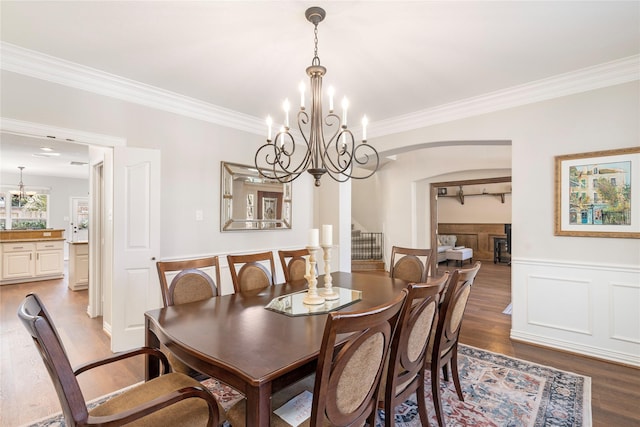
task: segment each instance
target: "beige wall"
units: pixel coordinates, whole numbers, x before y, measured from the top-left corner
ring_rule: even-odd
[[[640,135],[638,120],[640,116],[640,89],[638,81],[425,128],[372,140],[371,144],[389,147],[436,141],[444,141],[509,139],[513,142],[511,148],[470,146],[450,149],[438,148],[399,156],[379,173],[382,222],[387,236],[400,244],[428,245],[426,229],[421,229],[420,224],[429,222],[425,183],[442,181],[441,176],[448,172],[491,173],[498,169],[511,168],[513,180],[512,209],[513,239],[512,256],[513,337],[529,341],[634,364],[640,364],[640,239],[564,237],[554,236],[554,156],[565,154],[638,146]]]

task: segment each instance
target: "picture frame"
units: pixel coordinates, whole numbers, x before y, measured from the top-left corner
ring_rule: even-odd
[[[555,156],[555,220],[554,235],[561,236],[617,238],[640,238],[640,147],[628,148]]]

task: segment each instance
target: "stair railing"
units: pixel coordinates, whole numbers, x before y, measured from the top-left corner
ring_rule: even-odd
[[[384,247],[383,242],[383,233],[379,232],[360,232],[356,235],[352,236],[351,250],[352,254],[352,260],[382,260]]]

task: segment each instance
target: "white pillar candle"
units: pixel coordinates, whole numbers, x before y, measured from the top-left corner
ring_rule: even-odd
[[[319,230],[317,229],[310,229],[309,232],[309,246],[314,247],[318,247],[319,245]]]
[[[322,226],[322,245],[325,246],[331,246],[332,244],[332,225],[328,224],[329,225],[326,224]]]

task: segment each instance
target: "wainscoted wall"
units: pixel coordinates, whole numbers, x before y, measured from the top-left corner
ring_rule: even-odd
[[[512,259],[512,292],[513,306],[511,338],[588,355],[630,365],[640,366],[640,266],[591,265],[543,260]]]

